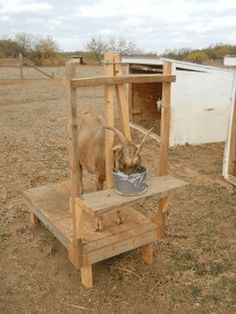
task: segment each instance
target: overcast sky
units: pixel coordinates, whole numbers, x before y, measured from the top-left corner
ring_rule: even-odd
[[[128,40],[135,42],[138,47],[146,52],[150,51],[161,52],[167,49],[190,48],[202,48],[219,43],[236,44],[236,0],[116,0],[71,0],[67,1],[53,0],[30,0],[0,0],[0,37],[7,36],[13,39],[16,33],[27,33],[44,36],[51,35],[62,50],[85,50],[86,44],[91,37],[106,39],[112,37],[122,37]]]

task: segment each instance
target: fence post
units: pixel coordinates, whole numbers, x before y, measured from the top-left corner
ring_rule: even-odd
[[[21,52],[19,55],[19,64],[20,74],[20,78],[23,79],[23,60]]]

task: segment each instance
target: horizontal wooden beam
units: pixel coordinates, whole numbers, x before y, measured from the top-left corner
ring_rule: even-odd
[[[116,76],[105,76],[95,77],[75,78],[71,79],[71,87],[75,88],[82,87],[87,87],[103,85],[112,85],[116,84],[133,83],[142,83],[163,82],[175,82],[176,80],[176,76],[174,75],[170,75],[150,74],[146,75],[142,74],[130,74],[132,75]]]

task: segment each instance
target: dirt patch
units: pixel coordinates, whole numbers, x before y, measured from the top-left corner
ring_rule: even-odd
[[[65,88],[60,78],[64,78],[64,68],[54,68],[56,80],[44,79],[30,81],[25,84],[0,84],[0,120],[1,125],[0,142],[0,211],[0,246],[1,250],[0,273],[0,311],[5,314],[24,313],[170,313],[235,313],[236,288],[235,271],[235,223],[236,195],[234,189],[221,178],[224,143],[196,146],[178,146],[170,150],[170,173],[191,183],[177,192],[172,202],[168,219],[168,238],[155,244],[156,262],[150,266],[142,264],[136,250],[99,263],[94,266],[95,278],[95,287],[88,291],[80,285],[80,274],[68,260],[66,250],[44,226],[37,228],[33,227],[28,220],[27,209],[22,197],[22,191],[31,187],[64,180],[69,178],[67,135],[67,105]],[[80,89],[77,95],[79,110],[104,113],[103,88]],[[144,165],[149,169],[150,175],[157,173],[158,169],[155,165],[159,152],[154,141],[149,140],[143,154]],[[156,199],[137,205],[140,211],[152,216],[156,207]],[[102,73],[102,68],[82,66],[78,70],[78,75],[89,75]],[[1,68],[0,79],[14,78],[17,74],[13,68]],[[138,142],[142,136],[133,130],[134,139]],[[36,78],[29,69],[26,77]]]

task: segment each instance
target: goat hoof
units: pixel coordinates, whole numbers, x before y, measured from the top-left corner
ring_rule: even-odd
[[[95,230],[96,232],[100,232],[104,230],[104,227],[102,223],[100,222],[99,221],[96,225],[96,229]]]
[[[120,225],[124,223],[124,218],[122,217],[117,217],[116,222],[116,224]]]

